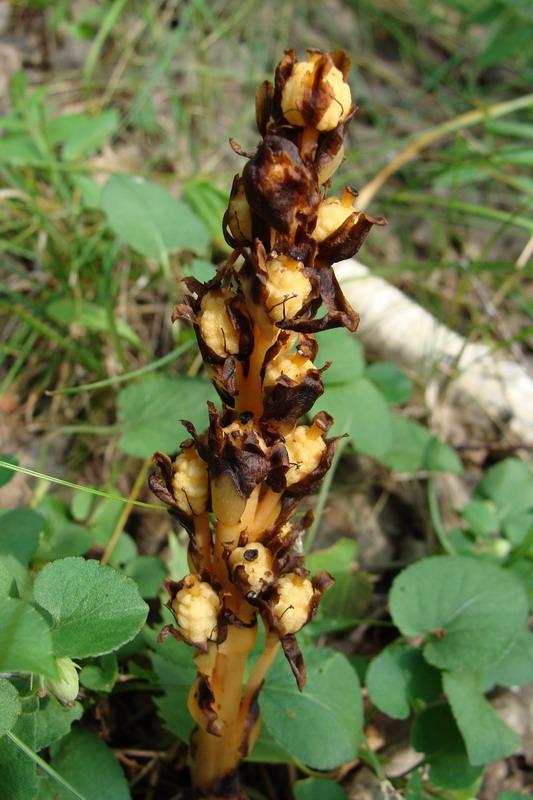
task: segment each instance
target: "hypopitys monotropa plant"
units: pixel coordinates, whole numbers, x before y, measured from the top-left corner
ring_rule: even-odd
[[[348,186],[340,198],[326,196],[331,176],[343,160],[345,134],[355,110],[346,77],[350,62],[343,52],[307,51],[307,61],[298,61],[290,50],[277,67],[274,85],[265,81],[256,97],[257,125],[262,138],[254,152],[246,153],[232,140],[233,150],[247,159],[241,174],[235,177],[223,224],[225,237],[234,253],[207,284],[188,277],[184,281],[189,292],[175,308],[173,320],[186,320],[194,326],[204,365],[221,399],[221,411],[210,403],[208,432],[200,434],[191,423],[181,420],[190,435],[175,460],[156,452],[150,486],[189,533],[189,574],[178,583],[167,579],[168,605],[178,626],[166,625],[160,638],[171,635],[194,648],[198,677],[189,695],[189,709],[197,725],[191,740],[191,779],[198,798],[241,798],[236,769],[252,748],[259,731],[258,693],[281,645],[301,690],[305,682],[305,668],[295,635],[313,616],[321,596],[334,580],[324,571],[310,578],[295,545],[312,520],[311,512],[296,520],[298,502],[317,490],[330,464],[339,437],[327,438],[333,419],[323,410],[306,423],[301,421],[323,392],[322,373],[330,364],[317,368],[317,332],[341,326],[355,332],[359,318],[342,294],[331,264],[355,255],[373,224],[386,224],[353,208],[357,192]],[[256,640],[258,614],[262,617],[266,633],[264,650],[243,687],[246,659]]]

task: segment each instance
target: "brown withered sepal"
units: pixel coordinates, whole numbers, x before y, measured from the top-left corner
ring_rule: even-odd
[[[297,146],[283,136],[267,135],[258,146],[253,156],[244,167],[243,178],[246,197],[251,208],[274,229],[284,234],[288,234],[294,226],[295,221],[303,221],[315,213],[319,200],[317,180],[315,171],[305,163]]]
[[[382,217],[375,217],[362,213],[353,212],[342,224],[318,245],[318,252],[316,258],[317,265],[329,265],[355,256],[364,242],[373,225],[383,226],[387,225],[387,221]]]

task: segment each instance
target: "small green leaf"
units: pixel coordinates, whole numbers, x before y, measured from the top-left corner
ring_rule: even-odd
[[[113,133],[119,123],[119,115],[116,109],[103,110],[98,116],[93,116],[83,113],[61,115],[48,122],[48,134],[49,140],[52,145],[62,144],[62,157],[67,160],[78,158],[98,149],[103,142]]]
[[[17,689],[6,678],[0,678],[0,738],[4,735],[6,731],[11,730],[14,726],[22,710],[19,695]]]
[[[513,514],[530,509],[533,505],[533,472],[527,462],[514,458],[508,458],[489,468],[485,473],[477,488],[477,492],[491,499],[494,503],[501,518]]]
[[[398,404],[403,403],[411,396],[413,389],[412,381],[400,370],[392,364],[381,362],[375,362],[367,367],[366,371],[366,375],[377,387],[382,393],[389,404]]]
[[[0,558],[0,596],[4,597],[11,596],[16,596],[18,592],[15,580],[12,572],[3,564]],[[30,580],[28,574],[28,582]]]
[[[118,674],[118,666],[117,657],[114,652],[100,657],[95,663],[86,664],[82,669],[79,676],[80,682],[83,686],[94,691],[107,693],[113,690]]]
[[[293,786],[295,800],[325,800],[346,800],[347,796],[343,788],[337,783],[333,781],[313,778],[297,781]]]
[[[107,566],[103,566],[94,560],[86,561],[81,558],[68,558],[49,563],[36,578],[34,586],[35,600],[51,614],[54,622],[52,633],[55,655],[76,658],[101,655],[116,649],[133,638],[145,621],[148,608],[140,597],[135,582]]]
[[[293,676],[284,659],[278,658],[268,676],[261,694],[261,713],[270,732],[277,743],[297,760],[311,768],[329,770],[355,758],[362,728],[362,707],[359,682],[355,672],[347,660],[341,653],[323,648],[302,648],[307,670],[307,683],[302,693],[298,691]],[[310,736],[309,731],[320,731],[320,736]]]
[[[436,472],[449,472],[459,475],[462,471],[462,464],[454,451],[435,437],[427,428],[412,420],[400,417],[393,417],[393,435],[392,444],[388,451],[380,456],[380,460],[386,465],[399,472],[417,472],[422,470]]]
[[[38,713],[36,713],[36,738],[35,749],[37,752],[49,746],[69,733],[72,723],[82,717],[84,709],[81,703],[77,702],[70,705],[62,705],[55,698],[48,696],[40,699],[40,707]]]
[[[51,760],[53,768],[75,788],[89,800],[130,800],[130,794],[125,776],[117,760],[110,749],[98,738],[84,728],[74,727],[69,734],[51,746]],[[57,800],[75,800],[75,795],[55,781],[54,796]]]
[[[462,515],[475,535],[485,537],[498,532],[500,528],[500,524],[491,502],[473,499],[467,503],[461,511]]]
[[[179,444],[187,435],[179,419],[189,420],[201,431],[205,430],[208,421],[206,404],[208,400],[216,401],[216,394],[210,382],[197,378],[182,377],[178,378],[152,378],[127,387],[120,392],[118,397],[119,421],[123,430],[119,445],[122,452],[145,459],[157,450],[174,454],[179,448]]]
[[[427,638],[422,650],[428,662],[442,669],[481,669],[497,661],[515,640],[525,625],[527,614],[527,599],[520,581],[508,571],[492,563],[463,556],[439,556],[425,559],[408,567],[395,579],[390,595],[390,606],[393,619],[404,635],[411,636],[423,635]]]
[[[481,774],[484,768],[471,765],[468,759],[464,743],[448,704],[440,704],[426,709],[414,719],[411,729],[411,744],[418,752],[426,754],[430,766],[429,777],[433,783],[446,789],[457,790],[471,786]]]
[[[315,551],[306,558],[306,567],[313,572],[325,569],[335,578],[335,582],[321,600],[320,609],[322,613],[335,617],[352,617],[357,618],[363,615],[371,596],[372,590],[372,585],[368,574],[358,568],[355,562],[357,546],[354,540],[342,537],[332,546],[324,550]]]
[[[463,737],[470,762],[474,765],[483,765],[491,761],[511,755],[520,746],[520,737],[503,722],[481,692],[479,674],[471,671],[443,673],[443,685],[448,697],[454,717]]]
[[[64,557],[81,555],[89,550],[92,545],[92,537],[86,528],[72,521],[64,504],[56,498],[51,496],[46,496],[37,507],[45,522],[43,533],[36,555],[36,561],[45,562]]]
[[[343,327],[322,332],[319,338],[319,356],[316,361],[320,366],[329,361],[331,365],[323,374],[323,382],[325,386],[350,383],[363,375],[365,364],[364,355],[361,345],[357,339],[349,334]]]
[[[371,661],[366,676],[366,686],[372,702],[382,711],[392,718],[406,719],[411,711],[411,703],[414,698],[419,698],[427,702],[433,702],[438,699],[441,691],[441,683],[439,671],[427,664],[418,648],[401,645],[393,645],[386,648]]]
[[[385,398],[372,382],[364,376],[349,383],[329,385],[320,401],[320,407],[332,414],[335,423],[331,431],[336,435],[348,433],[356,449],[360,452],[380,457],[389,450],[392,440],[392,416]]]
[[[187,741],[195,724],[188,710],[187,700],[190,688],[196,677],[196,670],[191,658],[189,646],[168,637],[150,656],[153,668],[165,693],[155,699],[160,715],[166,728],[177,737],[183,741]]]
[[[124,572],[135,581],[142,598],[152,598],[157,596],[161,589],[162,582],[167,575],[167,570],[161,559],[154,556],[137,556],[126,564]]]
[[[49,628],[44,618],[32,606],[20,599],[5,597],[0,599],[0,630],[2,634],[0,638],[0,672],[17,672],[42,674],[54,677],[57,673],[52,653],[52,640]]]
[[[16,474],[15,471],[10,469],[6,467],[0,467],[0,488],[7,484],[13,477]],[[6,454],[0,456],[0,460],[6,463],[13,464],[14,466],[18,466],[19,462],[18,458],[12,454]]]
[[[17,509],[3,513],[0,517],[0,562],[11,574],[15,580],[20,594],[26,596],[31,590],[31,581],[27,569],[30,561],[36,551],[39,540],[39,535],[44,525],[44,519],[40,514],[28,509]]]
[[[139,176],[129,175],[115,175],[106,183],[102,195],[102,209],[107,214],[110,227],[125,243],[145,256],[156,260],[160,263],[166,263],[169,254],[178,249],[187,249],[202,253],[206,250],[209,240],[209,233],[205,225],[187,205],[174,197],[164,188]]]

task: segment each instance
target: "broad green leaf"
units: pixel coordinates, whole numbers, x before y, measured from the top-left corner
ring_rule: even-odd
[[[10,570],[3,564],[0,558],[0,596],[4,597],[16,595],[18,591],[17,589],[15,580],[11,570]],[[28,580],[29,582],[29,575]]]
[[[16,474],[15,471],[10,469],[6,467],[0,467],[0,488],[7,484],[13,477]],[[11,454],[4,454],[0,456],[0,460],[6,463],[12,464],[16,467],[19,463],[19,460],[15,455]]]
[[[517,638],[508,651],[495,663],[483,670],[481,677],[483,691],[488,691],[496,685],[512,687],[533,683],[533,632],[525,629]]]
[[[93,209],[101,209],[101,203],[102,187],[89,175],[76,173],[69,175],[69,180],[78,191],[80,195],[80,203],[84,208]]]
[[[190,420],[201,432],[207,427],[208,421],[206,404],[208,400],[216,401],[216,394],[210,382],[197,378],[180,377],[176,378],[161,378],[150,378],[137,384],[128,386],[120,392],[117,400],[122,434],[119,444],[120,449],[125,453],[145,459],[155,451],[174,453],[179,449],[179,443],[189,436],[180,423],[180,419]]]
[[[143,598],[152,598],[157,596],[161,589],[162,582],[167,575],[167,570],[161,559],[154,556],[138,556],[127,563],[124,570],[127,575],[134,579],[137,585],[139,592]]]
[[[386,465],[399,472],[417,472],[421,470],[435,472],[449,472],[459,475],[462,471],[462,464],[453,450],[435,437],[427,428],[412,420],[400,417],[393,417],[393,435],[392,444],[386,453],[380,456],[380,460]]]
[[[335,421],[332,431],[334,435],[349,434],[355,448],[360,452],[380,457],[389,450],[392,440],[392,416],[385,398],[372,382],[362,377],[349,383],[329,385],[317,407],[325,410],[332,415]]]
[[[327,780],[312,778],[297,781],[293,786],[295,800],[325,800],[346,800],[347,796],[343,788],[337,783],[331,780]]]
[[[390,606],[393,620],[405,636],[427,636],[423,649],[424,656],[429,663],[442,669],[456,670],[486,667],[498,660],[512,644],[525,626],[527,615],[527,599],[520,581],[510,572],[490,562],[463,556],[439,556],[425,559],[408,567],[395,578],[390,595]]]
[[[350,383],[363,375],[365,365],[364,356],[361,345],[358,340],[342,327],[322,332],[318,338],[319,348],[319,354],[316,360],[317,366],[323,366],[328,360],[332,364],[323,374],[323,382],[325,386]]]
[[[98,116],[93,116],[83,113],[68,114],[56,117],[48,122],[48,136],[51,144],[56,145],[60,144],[63,158],[67,160],[78,158],[98,149],[101,144],[113,133],[119,123],[119,115],[117,109],[110,109],[101,112]]]
[[[20,599],[4,597],[0,599],[0,672],[11,672],[35,673],[55,677],[56,669],[52,654],[52,639],[49,627],[43,617],[31,605]]]
[[[0,678],[0,738],[4,735],[6,731],[11,730],[14,726],[22,710],[19,694],[17,690],[10,681],[5,678]]]
[[[386,648],[370,662],[366,675],[366,685],[371,701],[382,711],[392,718],[406,719],[411,711],[411,701],[418,697],[426,702],[437,701],[441,691],[441,683],[439,671],[427,664],[418,648],[402,645],[393,645]]]
[[[515,546],[520,545],[533,533],[533,513],[529,511],[524,511],[517,513],[510,513],[505,519],[502,526],[503,532],[506,538]],[[531,544],[531,539],[528,554],[529,556],[533,555]]]
[[[276,742],[297,760],[311,768],[329,770],[355,758],[362,728],[362,707],[359,682],[355,672],[347,660],[341,653],[322,648],[302,648],[307,670],[307,682],[301,694],[298,690],[292,674],[284,658],[278,658],[268,676],[262,691],[260,701],[261,714],[272,736]],[[310,731],[320,731],[320,735],[309,735]]]
[[[386,401],[390,404],[399,404],[404,402],[411,396],[413,389],[412,381],[400,370],[392,364],[381,362],[375,362],[367,367],[366,375],[377,387],[385,397]]]
[[[1,794],[2,800],[34,800],[37,784],[36,767],[33,761],[5,734],[0,740],[0,762]],[[18,718],[12,732],[35,752],[36,713],[22,713]]]
[[[362,616],[369,602],[372,590],[372,585],[368,574],[358,568],[355,562],[357,546],[354,540],[342,536],[332,547],[314,552],[306,558],[306,567],[313,573],[322,570],[326,570],[335,578],[335,582],[321,599],[320,608],[323,614],[336,617],[352,617],[357,618]]]
[[[252,751],[247,760],[260,763],[293,763],[293,760],[289,753],[278,744],[272,736],[263,720],[262,719],[259,735],[255,743]]]
[[[187,182],[183,188],[183,198],[198,216],[205,224],[209,230],[213,239],[222,239],[221,222],[227,207],[228,201],[228,194],[227,190],[207,181],[194,179]]]
[[[69,298],[61,298],[50,303],[46,309],[48,317],[61,324],[68,325],[75,323],[89,331],[109,333],[109,322],[105,307],[96,304],[85,300],[78,303]],[[116,317],[114,321],[118,335],[135,347],[142,349],[142,343],[137,335],[123,318]]]
[[[89,800],[130,800],[130,794],[126,779],[117,759],[103,741],[84,728],[74,727],[69,734],[51,746],[51,762],[54,769]],[[55,800],[75,800],[75,795],[55,781],[54,794]]]
[[[193,259],[191,265],[184,265],[183,271],[186,276],[191,275],[201,282],[206,282],[213,278],[215,273],[215,267],[212,262],[201,259]]]
[[[161,263],[166,263],[169,253],[179,249],[187,249],[202,253],[206,250],[209,240],[209,233],[204,223],[186,204],[177,199],[162,187],[139,176],[129,175],[115,175],[106,184],[102,193],[102,209],[107,214],[109,224],[115,234],[133,249],[145,256],[156,260]]]
[[[477,488],[477,492],[491,499],[494,503],[501,518],[505,518],[506,516],[530,509],[533,505],[533,472],[527,462],[514,458],[508,458],[489,468],[485,473]]]
[[[100,655],[115,650],[133,638],[145,621],[148,608],[140,596],[134,581],[107,566],[103,566],[94,560],[86,561],[81,558],[68,558],[49,563],[36,578],[34,586],[35,601],[51,614],[54,622],[52,632],[55,655],[81,658]]]
[[[482,765],[496,759],[505,758],[513,753],[520,746],[520,737],[503,722],[481,692],[479,674],[472,671],[443,673],[443,684],[456,722],[463,737],[470,762],[474,765]]]
[[[461,511],[461,514],[468,524],[472,532],[477,536],[481,536],[485,537],[498,532],[500,528],[500,524],[492,503],[489,501],[485,501],[473,499],[467,503]]]
[[[40,707],[38,713],[35,714],[36,720],[36,737],[35,750],[39,751],[49,746],[69,733],[72,723],[82,717],[84,709],[81,703],[77,702],[72,705],[64,705],[52,697],[48,696],[40,699]]]
[[[415,750],[426,755],[430,765],[429,778],[433,783],[446,789],[457,790],[471,786],[481,774],[484,768],[471,765],[467,755],[465,745],[448,704],[440,704],[426,709],[414,719],[411,729],[411,743]]]
[[[19,135],[5,135],[0,138],[0,160],[3,164],[19,167],[30,165],[34,167],[47,165],[47,160],[32,141]]]
[[[117,657],[115,653],[111,653],[106,655],[102,656],[93,663],[89,663],[83,666],[79,676],[81,684],[85,687],[98,692],[110,692],[114,687],[118,674],[118,668]]]

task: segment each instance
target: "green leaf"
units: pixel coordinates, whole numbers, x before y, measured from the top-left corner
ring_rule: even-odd
[[[187,700],[190,688],[196,677],[196,668],[191,659],[190,647],[169,637],[157,647],[156,652],[150,655],[153,668],[164,691],[163,695],[154,699],[166,728],[181,740],[187,742],[195,724],[188,710]]]
[[[4,735],[6,731],[11,730],[14,726],[22,710],[19,694],[17,690],[10,681],[5,678],[0,678],[0,738]]]
[[[101,655],[116,649],[133,638],[145,621],[148,608],[140,596],[134,582],[129,578],[93,560],[87,561],[81,558],[68,558],[48,564],[36,578],[34,586],[35,600],[52,615],[54,623],[52,631],[55,655],[76,658]]]
[[[436,472],[449,472],[459,475],[462,471],[462,464],[454,451],[435,437],[427,428],[412,420],[400,417],[393,417],[393,438],[391,447],[379,458],[384,464],[399,472],[417,472],[422,470]]]
[[[293,676],[284,659],[278,658],[268,676],[261,694],[260,704],[262,717],[276,742],[297,760],[311,768],[329,770],[355,758],[362,729],[362,707],[359,682],[355,672],[345,657],[338,652],[322,648],[302,648],[307,670],[307,682],[302,693],[298,691]],[[320,731],[320,735],[309,735],[310,731]]]
[[[102,188],[89,174],[70,174],[69,179],[72,184],[80,193],[80,203],[84,208],[91,209],[101,209],[101,203]]]
[[[56,669],[52,654],[52,640],[49,628],[45,620],[32,606],[20,599],[4,597],[0,599],[0,630],[2,634],[0,638],[0,672],[13,672],[36,673],[56,677]]]
[[[508,458],[489,468],[485,473],[477,488],[477,492],[492,500],[502,518],[512,514],[530,509],[533,505],[533,472],[527,463],[515,458]]]
[[[293,763],[293,759],[287,751],[280,747],[270,733],[264,721],[261,722],[259,735],[247,760],[259,763]]]
[[[414,719],[411,729],[411,744],[418,752],[426,754],[430,765],[429,778],[433,783],[446,789],[457,790],[471,786],[481,774],[484,768],[470,765],[467,755],[465,745],[448,704],[441,704],[426,709]]]
[[[156,597],[161,589],[162,582],[167,575],[167,569],[161,560],[154,556],[138,556],[128,562],[125,568],[125,573],[135,581],[142,598],[151,598]]]
[[[80,682],[83,686],[97,692],[111,692],[114,686],[118,675],[118,665],[116,653],[111,653],[100,657],[95,663],[89,663],[83,666],[79,676]]]
[[[531,800],[531,796],[529,794],[525,794],[520,792],[511,791],[507,791],[499,794],[495,800]]]
[[[392,718],[404,719],[408,717],[411,711],[411,703],[415,697],[429,703],[437,700],[441,691],[441,683],[439,671],[427,664],[418,648],[402,645],[393,645],[386,648],[370,662],[366,675],[366,685],[371,701],[382,711]]]
[[[353,382],[328,386],[319,405],[333,415],[335,423],[331,431],[336,435],[348,433],[356,449],[360,452],[380,457],[389,450],[392,440],[392,416],[385,398],[372,382],[363,376]]]
[[[205,224],[209,230],[212,238],[217,239],[221,239],[221,221],[227,208],[228,200],[228,194],[227,190],[217,186],[211,182],[194,179],[187,182],[183,188],[183,197],[196,214]]]
[[[27,569],[28,565],[36,550],[39,540],[39,535],[44,525],[44,519],[40,514],[28,509],[17,509],[3,513],[0,517],[0,561],[12,575],[16,582],[20,593],[25,594],[31,584]]]
[[[325,800],[346,800],[347,796],[344,790],[337,782],[313,778],[308,779],[297,781],[293,786],[295,800]]]
[[[106,184],[102,193],[102,210],[107,214],[109,224],[115,234],[133,249],[145,256],[156,260],[160,263],[166,263],[169,253],[179,249],[187,249],[202,253],[206,250],[209,240],[209,233],[205,225],[187,205],[174,197],[162,187],[139,176],[127,175],[115,175]]]
[[[46,496],[37,507],[45,522],[44,529],[36,556],[36,560],[43,562],[51,561],[58,558],[81,555],[89,550],[93,544],[91,535],[86,528],[72,521],[68,516],[68,512],[63,503],[53,496]]]
[[[443,685],[448,697],[454,717],[463,737],[470,762],[474,765],[483,765],[493,760],[505,758],[513,753],[520,744],[520,737],[503,722],[481,692],[479,674],[472,671],[443,673]]]
[[[489,501],[485,501],[473,499],[467,503],[461,511],[462,515],[475,535],[485,537],[498,532],[500,528],[500,524],[492,503]]]
[[[65,705],[61,704],[53,697],[48,696],[40,699],[40,707],[38,713],[36,713],[36,736],[35,749],[37,752],[57,741],[69,733],[72,723],[82,717],[84,709],[81,703],[77,702],[70,705]]]
[[[385,397],[386,401],[390,404],[398,404],[403,403],[411,396],[413,389],[412,381],[400,370],[392,364],[381,362],[375,362],[367,367],[366,371],[366,375],[377,387]]]
[[[208,400],[216,401],[216,394],[210,382],[197,378],[179,377],[181,378],[152,378],[127,387],[120,392],[117,400],[119,419],[122,429],[122,434],[119,444],[120,449],[125,453],[145,459],[157,450],[173,454],[178,450],[180,442],[188,435],[180,423],[180,419],[190,420],[201,432],[207,427],[208,420],[206,404]]]
[[[427,636],[423,649],[424,656],[429,663],[442,669],[459,670],[473,668],[481,669],[497,661],[512,644],[525,626],[527,614],[527,598],[520,582],[513,574],[492,563],[463,556],[439,556],[425,559],[408,567],[395,579],[390,595],[390,606],[393,620],[405,636]]]
[[[483,691],[488,691],[496,685],[512,687],[525,685],[533,682],[533,632],[526,629],[522,631],[510,648],[499,660],[484,670],[481,675]]]
[[[46,310],[48,317],[58,323],[68,326],[74,323],[89,331],[108,333],[110,329],[108,316],[105,308],[94,303],[84,300],[78,303],[69,298],[61,298],[50,303]],[[114,321],[118,335],[135,347],[142,349],[142,343],[137,335],[123,318],[116,317]]]
[[[91,116],[84,113],[68,114],[56,117],[48,122],[48,138],[52,145],[62,144],[62,157],[67,160],[78,158],[98,149],[103,142],[113,133],[119,123],[119,115],[117,109],[110,109],[101,112],[98,116]]]
[[[11,480],[15,474],[15,471],[10,469],[6,467],[0,467],[0,488],[7,484]],[[18,458],[12,454],[6,454],[0,456],[0,460],[6,463],[13,464],[14,466],[18,466],[19,462]]]
[[[17,595],[18,591],[14,577],[11,571],[3,564],[0,558],[0,596],[12,596]],[[30,581],[29,574],[28,576],[28,582]]]
[[[331,365],[323,374],[323,382],[325,386],[350,383],[363,375],[365,364],[364,355],[361,345],[357,339],[349,334],[343,327],[322,332],[319,338],[319,356],[316,363],[322,365],[330,360]]]
[[[0,740],[0,770],[2,795],[2,800],[34,800],[37,780],[35,763],[8,736],[4,735]],[[22,713],[11,732],[18,737],[35,752],[35,745],[36,713]]]
[[[326,570],[335,578],[335,582],[321,600],[320,607],[322,613],[335,617],[361,617],[368,605],[372,591],[372,585],[368,574],[358,569],[355,560],[357,546],[354,540],[342,537],[331,547],[323,550],[315,551],[306,558],[306,566],[312,573],[322,570]]]
[[[52,767],[88,800],[130,800],[130,794],[125,776],[117,760],[110,749],[98,738],[85,729],[76,727],[65,737],[51,747]],[[54,781],[54,797],[58,800],[75,800],[75,795]]]

